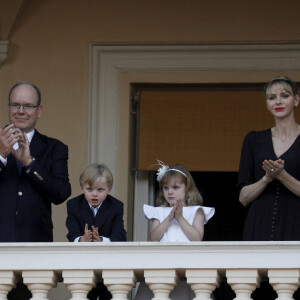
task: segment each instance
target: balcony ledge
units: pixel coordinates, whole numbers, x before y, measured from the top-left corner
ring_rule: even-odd
[[[0,270],[68,270],[79,270],[83,269],[102,270],[128,269],[132,270],[159,269],[280,269],[300,269],[300,242],[200,242],[178,243],[146,242],[117,242],[113,243],[0,243]]]

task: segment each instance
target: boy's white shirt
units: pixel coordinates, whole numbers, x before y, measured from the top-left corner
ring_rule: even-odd
[[[98,211],[102,204],[101,202],[97,207],[94,207],[87,201],[94,215],[94,217],[95,217]],[[101,236],[102,240],[102,242],[110,242],[110,239],[106,237]],[[73,241],[75,242],[79,242],[79,240],[81,237],[82,236],[78,237]]]

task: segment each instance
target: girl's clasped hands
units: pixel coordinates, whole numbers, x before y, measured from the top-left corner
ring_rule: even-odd
[[[168,217],[171,222],[173,219],[180,220],[178,219],[183,218],[183,213],[184,201],[182,199],[178,199],[175,203]]]

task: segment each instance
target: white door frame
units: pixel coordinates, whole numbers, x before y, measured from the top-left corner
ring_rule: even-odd
[[[119,138],[119,102],[120,93],[119,86],[121,73],[157,72],[164,72],[172,73],[181,72],[189,73],[200,72],[238,72],[242,73],[261,72],[292,72],[300,70],[300,44],[269,44],[265,45],[257,44],[239,45],[235,44],[231,45],[108,45],[90,44],[89,115],[88,158],[88,163],[101,161],[109,165],[116,179],[118,174]],[[148,195],[147,185],[145,181],[145,175],[140,182],[136,177],[136,189],[135,193]],[[134,225],[139,224],[144,217],[140,213],[135,213]],[[145,235],[146,227],[138,234],[134,234],[134,240],[141,240]],[[115,180],[113,191],[115,195],[118,190],[118,180]],[[138,199],[136,194],[133,199]]]

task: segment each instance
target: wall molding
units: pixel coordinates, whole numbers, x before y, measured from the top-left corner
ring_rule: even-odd
[[[110,167],[116,179],[118,172],[117,168],[119,148],[118,142],[119,138],[119,80],[122,72],[132,73],[145,72],[248,72],[287,71],[300,71],[300,44],[254,44],[242,45],[238,44],[226,45],[123,45],[90,44],[89,116],[88,157],[88,163],[97,162],[106,162]],[[117,191],[118,183],[115,181],[113,194]]]
[[[0,66],[2,65],[7,58],[8,57],[9,45],[9,41],[2,40],[1,42],[0,40]]]

